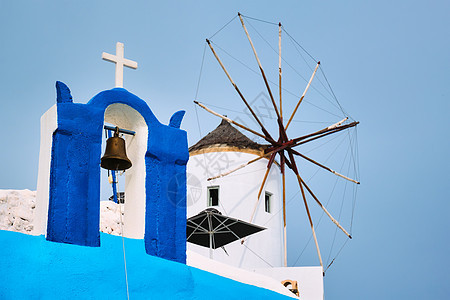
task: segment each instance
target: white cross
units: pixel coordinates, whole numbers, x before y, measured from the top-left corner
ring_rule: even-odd
[[[117,42],[116,47],[116,55],[109,54],[104,52],[102,54],[102,59],[107,61],[114,62],[116,66],[115,79],[115,87],[119,87],[122,88],[123,86],[123,67],[125,66],[130,68],[137,69],[137,62],[127,59],[124,58],[124,44],[119,42]]]

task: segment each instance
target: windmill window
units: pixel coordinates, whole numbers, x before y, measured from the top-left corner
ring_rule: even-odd
[[[272,194],[268,192],[265,192],[265,212],[270,213],[271,213],[271,202]]]
[[[208,199],[208,206],[218,206],[219,204],[219,186],[210,186],[212,187],[208,187],[208,193],[207,191]]]

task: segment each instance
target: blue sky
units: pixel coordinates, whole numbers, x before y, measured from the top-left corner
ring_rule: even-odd
[[[167,123],[173,112],[180,109],[188,111],[181,127],[188,131],[190,145],[196,142],[201,135],[198,128],[194,101],[205,41],[240,11],[245,15],[274,22],[281,21],[290,34],[316,58],[322,61],[324,69],[341,104],[360,124],[358,129],[359,161],[361,179],[354,219],[353,240],[348,243],[325,277],[326,299],[446,299],[450,296],[448,251],[450,222],[447,213],[450,207],[448,193],[450,140],[447,132],[450,125],[450,79],[449,3],[445,1],[319,1],[290,1],[280,4],[270,1],[228,1],[222,4],[205,1],[190,2],[172,1],[159,2],[135,1],[131,4],[120,1],[1,1],[0,6],[0,71],[1,151],[3,170],[0,175],[0,189],[36,189],[39,145],[39,117],[56,102],[55,81],[60,80],[68,85],[76,102],[85,103],[97,93],[114,86],[114,66],[101,60],[102,51],[114,53],[116,41],[125,43],[125,56],[139,62],[138,70],[125,69],[124,86],[147,102],[162,123]],[[207,51],[203,78],[198,95],[205,102],[242,111],[243,107],[222,75]],[[199,110],[203,135],[217,126],[218,120]],[[308,240],[307,229],[288,233],[293,240]],[[233,38],[232,27],[227,28],[217,36],[217,43]],[[294,263],[301,243],[291,242],[289,262]],[[250,98],[257,96],[258,87],[250,85],[247,90]],[[301,222],[291,217],[287,228],[296,228]],[[312,253],[304,264],[318,264]],[[252,21],[265,33],[270,33],[270,28]],[[240,54],[237,41],[229,50]],[[236,69],[236,78],[245,78],[245,74]],[[319,241],[328,237],[321,235]]]

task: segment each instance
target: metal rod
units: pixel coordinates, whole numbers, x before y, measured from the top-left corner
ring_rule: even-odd
[[[134,131],[123,129],[119,128],[119,133],[128,134],[128,135],[132,135],[134,136],[136,132]],[[104,129],[114,131],[116,131],[116,127],[104,125]]]
[[[319,61],[316,66],[314,71],[303,93],[294,110],[289,120],[286,125],[285,129],[287,130],[287,129],[293,118],[296,113],[297,110],[299,106],[303,100],[304,97],[310,86],[313,79],[320,64],[320,61]]]

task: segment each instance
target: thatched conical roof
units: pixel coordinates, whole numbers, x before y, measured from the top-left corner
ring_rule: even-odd
[[[267,146],[256,143],[251,140],[231,125],[231,124],[224,120],[223,119],[218,127],[209,133],[194,145],[189,148],[189,151],[191,154],[200,150],[221,148],[233,148],[237,150],[244,150],[263,151]]]

